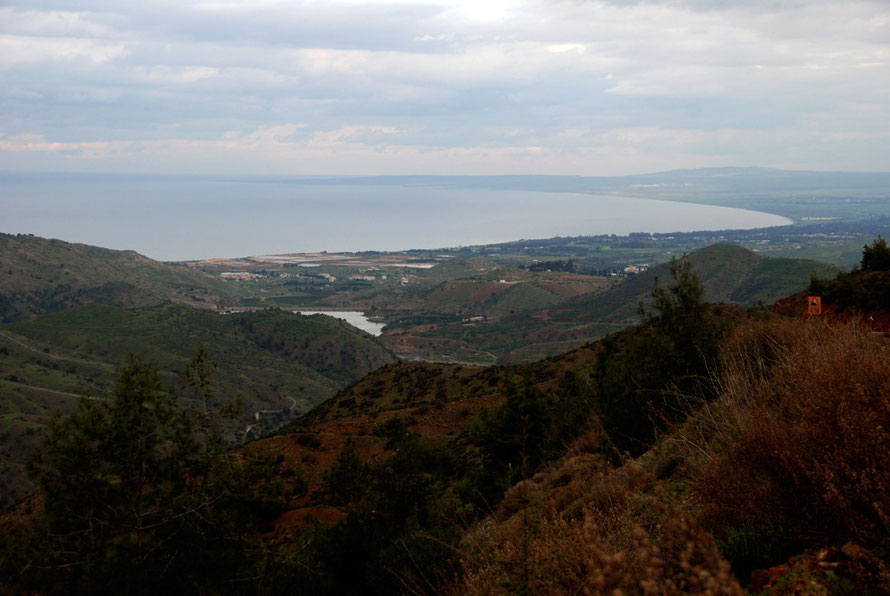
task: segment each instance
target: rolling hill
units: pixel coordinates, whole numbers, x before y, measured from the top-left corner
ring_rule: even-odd
[[[807,286],[811,275],[832,276],[840,270],[835,266],[810,260],[760,257],[757,253],[736,245],[718,244],[691,253],[688,258],[704,287],[704,300],[714,303],[728,303],[743,306],[768,305]],[[590,297],[582,297],[552,310],[550,316],[557,320],[635,321],[639,302],[646,303],[656,278],[663,281],[670,279],[670,264],[662,264],[632,278],[603,294]]]
[[[613,278],[599,278],[599,288],[595,288],[590,277],[586,293],[572,297],[561,292],[558,285],[546,281],[524,282],[513,285],[469,280],[446,281],[428,295],[439,308],[467,303],[467,298],[475,290],[482,299],[477,304],[490,314],[487,321],[452,321],[437,325],[418,328],[412,337],[396,333],[385,337],[398,353],[411,357],[405,346],[420,346],[422,350],[450,356],[442,361],[518,363],[560,354],[637,322],[639,304],[648,302],[656,278],[666,283],[670,282],[670,264],[663,264],[616,284]],[[703,285],[705,300],[714,303],[725,303],[745,307],[767,305],[807,287],[811,275],[832,276],[840,270],[832,265],[804,259],[768,258],[739,246],[723,244],[710,246],[690,254],[688,258]],[[572,274],[559,274],[565,276],[564,286],[580,294],[578,288],[570,288]]]
[[[207,308],[223,304],[234,304],[236,298],[223,280],[199,272],[158,262],[131,251],[119,251],[26,235],[0,234],[0,322],[9,322],[35,315],[49,313],[92,302],[111,304],[129,308],[153,305],[167,301]]]

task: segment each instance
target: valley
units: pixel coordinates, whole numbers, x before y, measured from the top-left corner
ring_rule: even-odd
[[[207,309],[187,323],[183,306],[168,304],[126,311],[109,305],[89,305],[4,326],[4,358],[42,357],[45,369],[90,366],[97,377],[110,372],[98,343],[119,351],[167,320],[186,340],[194,333],[207,335],[220,354],[211,392],[223,400],[233,375],[251,361],[248,342],[308,366],[348,385],[259,439],[240,442],[197,478],[171,507],[149,514],[173,516],[148,525],[144,539],[159,555],[133,567],[140,582],[162,591],[183,577],[209,587],[251,574],[250,592],[351,593],[403,593],[405,585],[426,585],[461,593],[506,593],[521,589],[569,593],[579,584],[636,590],[640,565],[651,581],[681,581],[693,592],[715,587],[736,594],[798,581],[807,586],[831,586],[839,577],[855,591],[878,590],[884,580],[882,501],[886,493],[886,452],[873,447],[885,439],[889,251],[879,238],[867,270],[846,273],[824,264],[809,285],[770,308],[742,308],[739,304],[792,285],[814,262],[763,258],[738,246],[715,245],[581,299],[576,308],[624,320],[628,302],[641,296],[650,308],[639,323],[558,355],[519,364],[478,365],[380,360],[350,383],[317,358],[331,352],[299,351],[301,338],[319,335],[316,323],[348,331],[346,324],[325,316],[302,317],[274,308],[222,315]],[[79,585],[92,586],[119,563],[84,547],[60,549],[91,529],[39,538],[41,519],[81,527],[77,517],[53,521],[58,501],[70,507],[94,507],[89,485],[50,476],[60,466],[117,495],[116,454],[100,451],[85,461],[67,456],[58,433],[84,448],[133,439],[84,436],[54,421],[50,455],[37,466],[49,505],[27,498],[0,518],[0,571],[17,572],[15,584],[54,588],[72,575],[67,563],[31,573],[30,561],[91,561]],[[150,385],[154,376],[174,379],[174,358],[189,358],[168,330],[141,344],[158,368],[130,360],[111,392],[72,411],[77,425],[110,424],[128,403],[127,375],[139,371]],[[106,529],[90,538],[102,543],[131,535],[127,498],[119,508],[105,495],[100,516]],[[847,482],[864,474],[877,480],[858,484],[840,504],[825,492],[838,477]],[[824,318],[805,319],[806,294],[815,288],[827,298]],[[164,483],[140,492],[153,503],[168,498]],[[157,400],[197,388],[186,384],[159,392]],[[169,532],[169,519],[186,520],[188,532]],[[184,462],[211,456],[200,451],[176,456]],[[267,409],[295,413],[294,403],[281,402]],[[265,375],[284,363],[267,362],[255,371]],[[177,417],[198,407],[194,395]],[[134,575],[124,575],[113,585],[130,586]],[[230,538],[207,543],[208,537],[224,531]],[[222,555],[232,561],[223,571],[215,563]],[[179,559],[178,549],[193,544],[188,557]],[[619,299],[601,300],[622,289]],[[54,481],[71,488],[58,493]],[[32,361],[22,374],[37,372]]]
[[[569,350],[638,321],[637,304],[645,298],[655,278],[666,274],[665,261],[689,252],[696,271],[705,282],[708,300],[750,306],[769,304],[807,283],[811,274],[827,276],[839,271],[836,266],[798,257],[803,253],[837,254],[845,250],[861,250],[862,232],[852,235],[836,227],[825,227],[821,233],[791,229],[664,235],[639,234],[623,237],[560,238],[502,245],[396,253],[317,253],[245,257],[240,259],[181,262],[176,265],[222,278],[241,298],[235,308],[273,308],[320,311],[355,310],[384,325],[380,340],[403,360],[483,364],[530,361]],[[741,245],[705,248],[709,242],[740,241]]]
[[[577,502],[590,474],[608,474],[610,486],[631,486],[622,498],[645,501],[681,516],[675,497],[637,495],[634,477],[651,487],[663,480],[703,492],[687,468],[677,473],[673,444],[669,437],[687,406],[667,406],[676,390],[690,396],[719,391],[712,378],[739,340],[756,352],[758,342],[737,329],[758,328],[799,350],[792,319],[800,318],[807,289],[826,296],[825,324],[843,325],[868,308],[867,330],[886,332],[886,273],[846,271],[887,227],[888,219],[814,217],[776,228],[684,233],[562,237],[487,245],[391,252],[297,253],[161,263],[140,255],[25,235],[0,235],[2,325],[0,329],[0,503],[20,512],[36,487],[32,462],[61,421],[118,407],[125,369],[157,379],[154,391],[175,401],[193,432],[211,433],[263,488],[237,488],[257,512],[242,538],[287,558],[265,581],[303,584],[321,592],[355,588],[370,580],[397,592],[388,568],[416,582],[415,570],[446,584],[462,572],[466,587],[516,579],[512,572],[474,556],[458,560],[449,549],[462,548],[488,515],[498,524],[485,549],[510,548],[512,519],[528,513],[524,490],[532,490],[556,512],[553,493],[571,486]],[[758,560],[752,552],[718,551],[699,536],[710,557],[726,556],[739,571],[727,586],[800,546],[778,546]],[[357,546],[351,557],[365,566],[353,583],[337,571],[347,544]],[[721,540],[732,540],[725,527],[701,520]],[[401,560],[404,539],[423,560]],[[459,521],[441,525],[438,515]],[[261,564],[247,556],[239,564]]]

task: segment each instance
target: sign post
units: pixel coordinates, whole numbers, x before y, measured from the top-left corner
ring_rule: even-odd
[[[808,296],[808,314],[812,316],[813,315],[821,315],[822,309],[821,296]]]

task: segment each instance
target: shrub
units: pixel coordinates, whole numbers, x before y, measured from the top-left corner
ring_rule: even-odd
[[[359,458],[356,452],[354,440],[350,437],[345,442],[336,460],[332,463],[325,476],[327,491],[327,500],[333,505],[347,505],[357,502],[366,495],[368,489],[370,470],[369,466]]]
[[[556,391],[543,391],[533,384],[531,376],[527,376],[521,389],[508,384],[506,400],[501,406],[483,411],[468,432],[467,437],[479,459],[480,469],[470,470],[469,481],[474,484],[473,491],[489,505],[496,504],[509,486],[519,480],[533,474],[541,464],[562,454],[567,444],[586,430],[593,414],[592,394],[590,386],[584,378],[572,372],[563,375]]]
[[[632,462],[619,469],[611,469],[600,456],[584,454],[573,457],[538,483],[530,479],[511,489],[505,501],[516,511],[506,521],[481,526],[465,540],[467,553],[464,559],[465,581],[459,592],[473,594],[509,594],[706,593],[740,594],[741,590],[711,537],[693,520],[665,502],[665,494],[653,477]],[[524,506],[516,508],[512,501],[524,502]]]
[[[739,330],[728,348],[727,365],[721,381],[723,392],[716,404],[706,407],[684,430],[685,438],[698,454],[689,460],[701,468],[693,491],[705,508],[704,521],[723,541],[731,540],[744,528],[758,527],[758,541],[786,541],[797,548],[827,541],[838,544],[851,540],[874,547],[886,541],[890,527],[890,387],[890,345],[881,337],[876,337],[853,325],[834,326],[821,322],[778,321],[751,325]]]
[[[321,445],[321,441],[316,433],[307,432],[299,434],[296,438],[296,442],[300,445],[312,449],[318,449]]]

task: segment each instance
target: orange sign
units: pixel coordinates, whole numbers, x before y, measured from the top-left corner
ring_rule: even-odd
[[[821,300],[821,296],[808,296],[808,314],[813,315],[821,315],[822,309]]]

